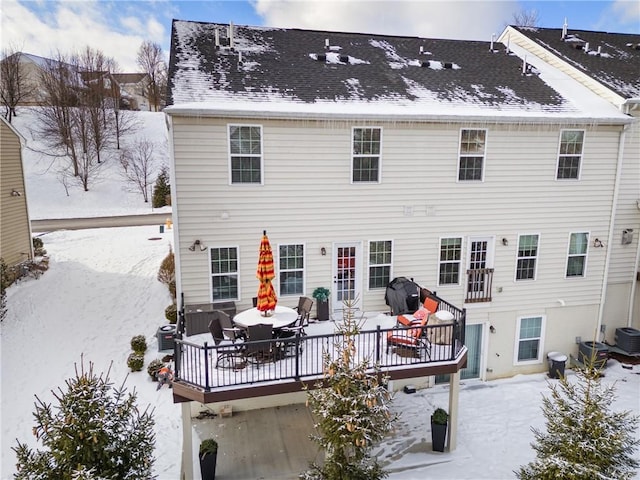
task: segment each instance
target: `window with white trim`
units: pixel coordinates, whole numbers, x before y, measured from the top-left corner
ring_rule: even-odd
[[[213,302],[224,300],[239,300],[238,249],[237,247],[210,247],[212,298]]]
[[[261,184],[262,180],[262,126],[256,125],[228,125],[229,137],[230,166],[231,176],[231,184]]]
[[[392,250],[393,243],[389,240],[385,241],[369,241],[369,289],[379,289],[386,288],[391,280]]]
[[[567,277],[583,277],[585,273],[587,252],[589,238],[589,234],[585,232],[570,233],[566,274]]]
[[[539,235],[535,234],[518,235],[518,246],[516,266],[516,280],[533,280],[536,278],[536,274],[538,251],[538,247]]]
[[[352,182],[357,183],[365,182],[374,183],[380,181],[381,143],[381,133],[382,129],[378,127],[354,127],[352,135]]]
[[[304,244],[283,244],[279,246],[279,292],[281,296],[292,295],[302,295],[304,292],[304,269],[305,265],[304,258]]]
[[[580,175],[580,171],[584,139],[584,131],[580,130],[561,130],[557,170],[557,179],[578,179]]]
[[[517,324],[517,339],[515,363],[538,363],[542,360],[543,342],[544,316],[532,316],[530,317],[519,317]]]
[[[459,154],[458,181],[482,181],[485,157],[485,153],[486,137],[487,131],[483,129],[462,129],[460,135],[460,150]]]
[[[452,237],[450,238],[440,238],[440,245],[439,270],[438,285],[458,285],[460,281],[460,274],[462,254],[462,237]]]

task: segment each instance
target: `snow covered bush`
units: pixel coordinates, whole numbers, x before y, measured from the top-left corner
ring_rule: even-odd
[[[155,359],[150,362],[147,368],[147,371],[153,381],[157,381],[157,376],[156,376],[159,370],[165,366],[164,362],[163,361],[159,359]]]
[[[640,463],[634,453],[640,443],[635,434],[639,419],[628,411],[614,413],[610,408],[615,396],[615,385],[603,385],[599,369],[595,367],[595,358],[585,368],[576,370],[575,381],[563,376],[557,383],[550,384],[551,396],[543,398],[542,412],[546,420],[546,431],[532,428],[536,441],[531,445],[536,453],[536,459],[515,472],[518,478],[524,480],[564,479],[572,480],[610,479],[625,480],[633,478]]]
[[[132,338],[130,343],[132,350],[136,353],[140,354],[144,354],[147,350],[147,346],[146,339],[144,335],[137,335]]]
[[[76,365],[76,377],[66,380],[66,392],[60,388],[53,393],[58,405],[44,403],[36,396],[35,425],[33,432],[38,442],[44,446],[44,450],[35,450],[18,441],[16,447],[12,447],[17,457],[17,473],[13,477],[17,480],[46,479],[67,480],[90,479],[146,479],[152,477],[153,453],[155,442],[153,416],[146,408],[141,414],[136,404],[137,398],[135,392],[127,394],[124,385],[115,389],[109,378],[109,373],[97,376],[93,371],[93,363],[86,372],[82,362],[79,373]]]
[[[144,365],[144,355],[134,352],[132,352],[127,359],[127,364],[133,373],[134,372],[141,371]]]
[[[166,307],[165,310],[165,318],[172,324],[176,324],[177,322],[177,305],[176,303],[172,303],[172,304]]]
[[[169,253],[163,260],[159,269],[157,279],[162,283],[166,284],[169,290],[171,296],[175,304],[176,296],[175,269],[175,259],[173,251],[170,249]]]

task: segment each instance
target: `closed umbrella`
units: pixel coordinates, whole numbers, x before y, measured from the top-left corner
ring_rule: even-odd
[[[275,276],[274,271],[274,267],[273,254],[269,240],[265,231],[263,231],[263,236],[260,244],[258,266],[256,275],[260,283],[257,296],[257,309],[268,316],[269,312],[274,310],[276,306],[277,300],[276,294],[272,282]]]

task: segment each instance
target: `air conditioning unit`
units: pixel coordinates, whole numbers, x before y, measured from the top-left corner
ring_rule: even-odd
[[[635,329],[626,327],[628,328],[617,328],[615,334],[615,338],[616,346],[622,350],[628,353],[633,354],[640,354],[640,330]]]
[[[168,350],[172,350],[174,347],[174,339],[176,331],[176,325],[170,324],[159,327],[156,334],[158,345],[158,351]]]

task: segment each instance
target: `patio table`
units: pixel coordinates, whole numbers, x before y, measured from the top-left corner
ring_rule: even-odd
[[[263,313],[256,308],[252,308],[239,313],[233,318],[234,323],[240,327],[246,328],[251,325],[264,324],[271,324],[273,329],[276,330],[290,326],[295,323],[298,317],[297,311],[288,307],[277,305],[270,315],[265,317]]]

